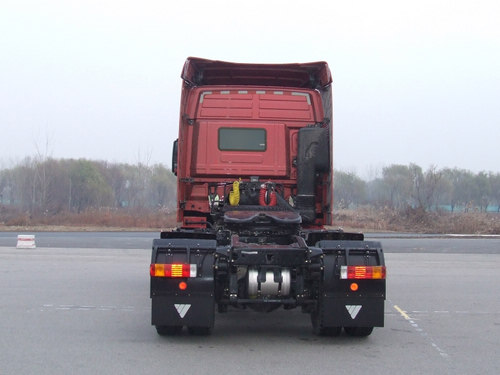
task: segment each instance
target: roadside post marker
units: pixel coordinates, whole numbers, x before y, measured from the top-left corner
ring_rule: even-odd
[[[21,248],[24,249],[32,249],[36,248],[35,239],[35,235],[18,235],[17,240],[17,246],[15,246],[19,249]]]

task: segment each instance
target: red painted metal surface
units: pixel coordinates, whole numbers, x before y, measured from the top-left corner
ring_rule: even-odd
[[[222,200],[225,193],[223,185],[238,179],[249,180],[251,176],[258,176],[261,181],[271,181],[283,185],[285,200],[296,191],[297,177],[296,159],[298,133],[301,128],[316,124],[329,128],[330,149],[332,144],[331,120],[332,116],[331,91],[332,76],[326,62],[299,64],[241,64],[193,58],[188,58],[182,72],[183,86],[181,100],[178,146],[178,220],[186,227],[204,227],[203,222],[210,212],[208,197],[209,184],[219,184],[215,192]],[[220,150],[219,130],[224,128],[265,129],[266,143],[261,150]],[[318,225],[331,224],[332,196],[331,173],[324,175],[317,193],[316,210],[322,218]]]

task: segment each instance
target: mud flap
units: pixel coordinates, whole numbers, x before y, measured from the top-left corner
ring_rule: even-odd
[[[384,327],[384,309],[386,286],[385,280],[344,280],[340,279],[340,267],[347,265],[364,265],[381,266],[385,265],[383,251],[379,242],[369,241],[344,241],[327,240],[318,242],[316,246],[321,248],[324,254],[323,263],[324,268],[322,288],[318,303],[318,317],[323,327]],[[356,291],[350,290],[350,284],[355,281],[358,287]]]
[[[180,278],[151,277],[152,324],[156,326],[175,327],[193,327],[214,328],[215,298],[214,290],[215,286],[213,265],[216,240],[192,239],[157,239],[153,241],[152,263],[166,264],[173,263],[179,263],[196,264],[197,273],[196,277]],[[183,284],[181,289],[179,284]]]
[[[215,304],[213,293],[211,295],[205,296],[164,296],[152,298],[152,324],[158,326],[173,326],[204,327],[213,328],[214,324]]]
[[[334,298],[324,297],[322,300],[322,308],[320,312],[322,322],[325,327],[335,326],[358,327],[384,327],[384,300],[381,298]]]

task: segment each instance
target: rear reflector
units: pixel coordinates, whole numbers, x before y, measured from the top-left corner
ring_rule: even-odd
[[[197,277],[197,264],[150,264],[150,276],[155,277],[181,278]]]
[[[386,266],[341,266],[341,273],[340,278],[343,279],[386,279]]]

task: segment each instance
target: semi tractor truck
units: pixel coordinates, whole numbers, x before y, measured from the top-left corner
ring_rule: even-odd
[[[327,62],[280,64],[235,63],[188,57],[183,68],[178,138],[173,145],[172,169],[177,178],[177,229],[163,231],[153,242],[150,269],[150,295],[152,303],[152,323],[160,335],[176,335],[185,327],[193,334],[209,334],[213,331],[216,314],[231,312],[235,309],[251,309],[265,314],[279,308],[290,309],[298,308],[310,316],[313,331],[319,335],[337,336],[344,330],[350,336],[369,336],[374,328],[384,326],[384,304],[386,293],[386,270],[383,250],[379,241],[365,241],[363,233],[350,233],[333,227],[333,178],[332,147],[333,135],[332,76]]]

